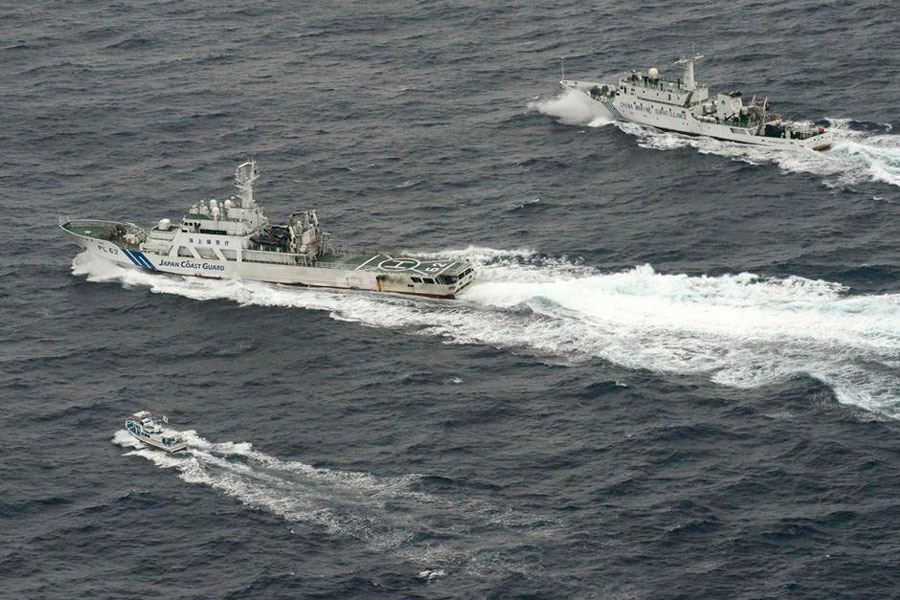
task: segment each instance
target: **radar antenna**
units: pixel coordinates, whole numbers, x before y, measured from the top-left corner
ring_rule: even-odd
[[[253,188],[253,182],[259,178],[259,171],[255,160],[249,159],[237,167],[235,171],[235,185],[240,191],[240,195],[242,202],[242,208],[248,209],[254,207]]]
[[[695,52],[694,44],[692,42],[690,55],[683,56],[674,63],[678,65],[684,65],[684,88],[690,91],[696,90],[696,84],[694,74],[694,62],[703,58],[703,55]]]

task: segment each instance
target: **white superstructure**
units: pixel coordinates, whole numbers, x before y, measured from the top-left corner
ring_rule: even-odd
[[[127,431],[138,440],[161,450],[172,453],[187,449],[187,443],[178,432],[165,428],[157,423],[149,411],[139,411],[125,419],[125,426]],[[166,417],[162,417],[163,421],[167,422]]]
[[[708,87],[695,81],[694,63],[703,56],[692,52],[675,63],[684,67],[682,77],[675,79],[662,78],[657,68],[651,68],[645,73],[634,71],[622,77],[617,84],[563,79],[559,82],[563,87],[583,93],[594,104],[615,120],[637,123],[689,135],[710,137],[723,140],[779,148],[810,148],[816,150],[827,150],[833,142],[833,134],[821,127],[785,120],[770,111],[771,106],[767,98],[754,96],[748,105],[743,104],[741,91],[721,92],[712,97]]]
[[[331,244],[329,234],[322,232],[315,210],[304,210],[290,215],[288,224],[272,225],[254,199],[253,184],[260,175],[254,160],[237,166],[234,183],[240,193],[221,202],[214,199],[194,204],[178,223],[164,217],[147,232],[133,223],[87,219],[66,220],[59,225],[90,253],[122,265],[139,267],[148,271],[213,278],[241,278],[293,285],[393,292],[451,299],[473,281],[475,273],[473,266],[467,261],[397,257],[385,253],[338,250]]]

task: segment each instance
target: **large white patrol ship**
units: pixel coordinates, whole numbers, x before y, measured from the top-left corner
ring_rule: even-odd
[[[254,199],[252,185],[259,175],[255,160],[237,166],[234,183],[241,193],[219,203],[215,199],[195,204],[179,223],[163,218],[148,231],[132,223],[89,219],[61,220],[60,227],[72,236],[77,244],[92,254],[115,263],[154,272],[212,278],[238,278],[301,286],[351,289],[410,294],[438,298],[453,298],[473,281],[475,268],[467,261],[397,257],[385,253],[339,250],[332,245],[329,234],[321,231],[315,210],[306,210],[292,214],[287,224],[271,225]]]
[[[740,91],[720,92],[713,99],[707,86],[697,83],[694,76],[694,63],[703,56],[692,52],[675,63],[684,66],[683,77],[672,80],[661,77],[657,68],[650,68],[646,74],[634,71],[622,77],[617,84],[565,79],[564,74],[560,83],[563,87],[583,93],[595,105],[617,121],[632,122],[689,135],[702,136],[742,143],[778,148],[810,148],[814,150],[827,150],[833,143],[833,134],[823,128],[783,119],[770,111],[771,107],[768,99],[754,95],[749,105],[743,105]]]

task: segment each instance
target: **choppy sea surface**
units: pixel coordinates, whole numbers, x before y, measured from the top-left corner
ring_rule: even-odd
[[[900,544],[900,153],[898,4],[890,2],[607,3],[555,2],[517,7],[473,2],[256,3],[224,2],[25,3],[0,7],[0,208],[0,453],[0,598],[316,598],[853,599],[897,597]],[[455,303],[151,275],[81,255],[56,227],[58,214],[151,223],[204,199],[229,195],[233,168],[249,155],[261,161],[256,196],[274,220],[308,205],[344,244],[471,259],[481,267],[480,280]],[[828,124],[839,136],[829,152],[773,152],[613,123],[556,85],[561,55],[569,77],[609,79],[632,68],[664,70],[694,42],[704,54],[697,77],[714,88],[766,94],[785,116]],[[136,445],[121,428],[123,417],[142,408],[165,414],[192,442],[188,452],[171,456]]]

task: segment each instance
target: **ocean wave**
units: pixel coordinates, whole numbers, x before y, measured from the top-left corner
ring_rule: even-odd
[[[241,280],[221,281],[154,275],[134,269],[120,267],[83,253],[74,259],[72,272],[93,281],[114,282],[197,300],[225,300],[249,305],[291,307],[327,311],[333,318],[379,328],[391,328],[417,335],[433,335],[451,343],[484,345],[519,350],[573,362],[601,359],[623,367],[666,373],[707,375],[712,381],[741,389],[779,383],[799,374],[814,377],[832,387],[839,401],[891,416],[900,416],[900,400],[897,393],[900,364],[900,294],[850,296],[842,284],[799,277],[767,278],[745,272],[714,277],[658,273],[649,264],[610,274],[566,259],[546,257],[525,249],[508,251],[477,247],[435,253],[456,258],[467,257],[482,268],[477,281],[458,301],[429,301],[399,296],[292,288]]]

